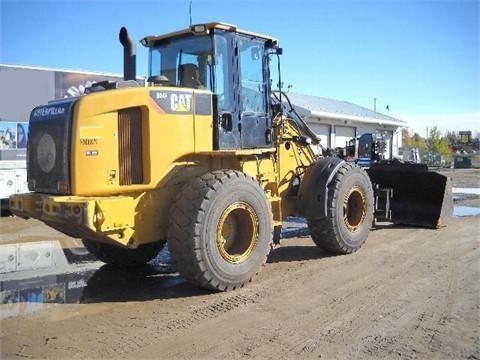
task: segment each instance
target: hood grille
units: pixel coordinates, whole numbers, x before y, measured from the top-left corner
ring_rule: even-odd
[[[118,129],[120,181],[120,185],[143,184],[143,178],[142,144],[142,124],[141,109],[137,107],[124,109],[118,112]]]

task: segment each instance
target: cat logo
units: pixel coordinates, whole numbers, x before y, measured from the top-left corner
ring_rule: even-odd
[[[170,99],[170,106],[172,111],[179,112],[190,112],[191,110],[191,103],[192,95],[190,94],[180,94],[172,93]]]

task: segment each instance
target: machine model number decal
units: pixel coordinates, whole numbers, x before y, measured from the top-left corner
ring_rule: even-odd
[[[83,145],[87,146],[94,145],[98,145],[98,139],[94,138],[89,138],[87,139],[80,139],[80,144]]]
[[[168,97],[167,93],[163,92],[156,92],[155,94],[155,98],[158,99],[166,99]]]

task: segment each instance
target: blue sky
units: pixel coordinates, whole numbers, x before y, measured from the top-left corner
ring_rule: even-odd
[[[345,100],[367,107],[373,108],[373,98],[377,98],[377,110],[387,113],[386,105],[391,105],[389,114],[408,122],[413,129],[424,135],[426,126],[438,125],[442,129],[480,131],[480,70],[479,28],[480,6],[478,0],[426,1],[411,0],[379,1],[266,0],[262,1],[244,0],[193,0],[192,7],[193,23],[220,21],[236,24],[241,28],[270,35],[279,39],[284,51],[282,59],[282,76],[286,85],[294,85],[290,91]],[[0,0],[0,63],[116,73],[123,71],[121,46],[118,41],[118,29],[125,25],[136,40],[148,34],[159,34],[185,28],[189,23],[188,9],[190,0],[157,0],[139,1],[115,0],[83,1],[72,0],[42,1],[22,1]],[[146,52],[139,43],[137,49],[138,75],[146,74],[147,66]]]

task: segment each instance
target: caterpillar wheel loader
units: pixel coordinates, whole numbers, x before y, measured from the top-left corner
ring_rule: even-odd
[[[28,182],[30,193],[11,196],[9,206],[18,217],[35,218],[68,235],[82,239],[87,249],[104,262],[124,268],[143,265],[156,255],[167,240],[175,268],[189,281],[200,286],[221,291],[235,289],[248,283],[264,263],[272,246],[280,241],[280,230],[285,216],[302,216],[307,219],[312,239],[319,247],[337,254],[349,254],[359,249],[366,240],[374,217],[374,186],[364,169],[335,157],[317,157],[309,144],[320,142],[290,105],[284,94],[271,90],[270,60],[282,53],[277,40],[268,36],[241,30],[221,22],[195,25],[181,31],[159,36],[147,36],[140,41],[149,51],[149,69],[148,86],[139,86],[136,81],[135,46],[126,29],[122,27],[119,37],[124,49],[124,81],[95,83],[83,96],[54,100],[31,111],[28,150]]]

